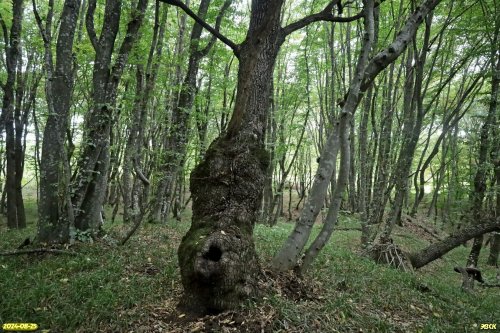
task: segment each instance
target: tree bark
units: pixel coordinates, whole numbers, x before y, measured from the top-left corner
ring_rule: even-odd
[[[5,61],[6,59],[7,81],[1,87],[3,91],[2,108],[0,116],[0,135],[5,129],[6,137],[5,145],[6,151],[6,188],[5,186],[7,209],[7,226],[13,229],[26,227],[26,223],[21,189],[23,156],[22,149],[19,152],[19,141],[21,138],[18,125],[16,119],[18,119],[22,100],[24,92],[24,87],[22,69],[23,60],[21,50],[21,42],[22,24],[24,8],[22,0],[14,0],[12,3],[12,20],[9,34],[7,31],[6,24],[0,16],[0,18],[3,30],[6,50]]]
[[[102,32],[98,39],[94,25],[94,14],[96,7],[96,0],[90,0],[86,18],[87,31],[91,42],[96,53],[93,71],[93,104],[85,120],[83,142],[77,168],[77,173],[72,185],[72,202],[75,208],[75,227],[80,230],[90,230],[96,233],[102,222],[101,213],[105,199],[110,159],[109,153],[111,124],[113,117],[118,88],[128,56],[137,37],[147,6],[148,0],[139,0],[128,24],[124,39],[116,56],[116,60],[112,64],[112,59],[115,48],[115,43],[119,28],[122,0],[110,0],[106,2]]]
[[[38,210],[38,229],[37,236],[39,241],[43,243],[66,243],[69,239],[69,227],[74,222],[73,211],[69,197],[69,183],[70,175],[69,164],[65,144],[66,131],[68,126],[70,105],[73,91],[74,79],[73,56],[73,45],[78,18],[80,0],[66,0],[64,4],[56,48],[56,63],[53,67],[50,30],[52,22],[47,22],[48,29],[43,28],[40,20],[38,20],[40,32],[44,41],[45,51],[45,69],[47,78],[45,87],[46,97],[49,112],[44,131],[42,147],[42,154],[40,164],[40,194]]]
[[[274,64],[280,47],[284,40],[284,36],[281,32],[280,19],[282,0],[275,1],[253,0],[252,5],[252,13],[247,37],[239,49],[238,91],[234,111],[226,134],[215,140],[208,149],[203,160],[192,172],[190,187],[193,200],[193,215],[191,228],[183,239],[178,251],[181,274],[186,296],[186,305],[199,311],[218,311],[236,306],[243,299],[255,291],[255,277],[258,270],[258,263],[252,236],[253,228],[258,216],[269,157],[264,147],[264,138],[267,115],[270,106],[271,84]]]

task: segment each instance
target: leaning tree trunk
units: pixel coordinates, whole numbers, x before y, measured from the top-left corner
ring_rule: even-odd
[[[422,126],[423,120],[425,114],[423,104],[422,85],[427,52],[424,51],[428,48],[431,33],[432,11],[426,18],[426,26],[421,55],[417,54],[413,55],[410,48],[407,61],[407,75],[404,94],[404,125],[402,139],[403,141],[394,173],[395,183],[395,196],[388,219],[385,221],[384,230],[380,238],[381,243],[388,243],[390,235],[395,224],[400,224],[404,198],[406,197],[408,189],[408,177],[412,164]],[[411,61],[416,61],[415,72],[412,68]],[[415,47],[415,53],[417,52]]]
[[[193,215],[191,228],[182,241],[178,251],[181,274],[186,296],[186,305],[195,310],[203,311],[218,311],[233,307],[253,292],[255,287],[255,276],[258,270],[258,263],[252,236],[253,228],[258,216],[269,158],[264,146],[264,138],[267,113],[270,106],[271,84],[275,61],[280,47],[284,39],[280,33],[279,18],[283,1],[253,1],[251,21],[247,37],[240,47],[239,57],[238,88],[234,112],[227,133],[214,141],[207,151],[204,160],[193,170],[190,180],[190,188],[193,200]]]
[[[307,242],[311,233],[314,221],[319,211],[318,206],[326,195],[327,185],[333,173],[334,157],[332,153],[335,143],[334,134],[331,134],[327,141],[323,151],[313,185],[310,192],[309,198],[293,231],[273,259],[273,266],[276,270],[285,271],[290,269],[296,266],[301,253]],[[390,64],[405,50],[408,43],[414,36],[419,26],[427,14],[438,5],[439,0],[428,0],[412,14],[402,28],[393,42],[386,48],[376,54],[369,62],[363,70],[356,71],[362,75],[360,84],[355,79],[351,85],[342,112],[354,113],[361,100],[363,94],[371,85],[378,74]]]
[[[344,192],[347,187],[350,170],[352,144],[349,139],[350,133],[352,116],[359,102],[360,87],[363,80],[363,72],[367,64],[375,33],[374,18],[374,5],[373,1],[365,0],[364,5],[365,16],[364,17],[364,35],[362,43],[362,48],[358,60],[356,68],[356,73],[351,82],[347,99],[341,114],[338,127],[339,129],[339,148],[341,154],[339,172],[335,187],[332,194],[332,202],[329,208],[327,218],[319,234],[310,246],[305,253],[301,269],[301,273],[306,271],[330,238],[337,221]]]
[[[433,261],[441,257],[456,247],[473,238],[479,237],[487,233],[494,231],[500,231],[500,222],[497,218],[496,220],[476,225],[469,226],[462,229],[443,240],[432,244],[420,251],[414,252],[408,255],[410,261],[413,267],[417,269],[424,266]]]

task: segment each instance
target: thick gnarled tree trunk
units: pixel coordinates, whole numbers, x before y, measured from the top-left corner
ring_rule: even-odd
[[[252,294],[255,288],[255,278],[258,271],[258,263],[252,235],[254,225],[258,217],[269,158],[264,146],[264,138],[267,112],[270,106],[271,85],[274,65],[280,47],[284,38],[280,33],[280,11],[283,1],[253,1],[251,22],[246,40],[241,45],[239,55],[238,93],[236,99],[235,108],[227,133],[215,140],[207,151],[204,159],[192,172],[190,185],[193,201],[193,215],[191,228],[182,241],[178,253],[182,279],[186,295],[186,305],[195,310],[203,312],[218,311],[233,307]]]

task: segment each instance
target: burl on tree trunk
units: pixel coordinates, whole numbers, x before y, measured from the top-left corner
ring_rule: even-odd
[[[208,150],[204,161],[195,168],[191,175],[190,185],[193,201],[193,211],[192,226],[183,239],[178,252],[182,280],[185,291],[184,305],[197,312],[215,312],[234,307],[255,290],[255,276],[259,269],[252,236],[254,222],[257,217],[261,200],[265,171],[269,162],[268,154],[261,144],[247,137],[237,136],[232,138],[222,137],[215,141]]]

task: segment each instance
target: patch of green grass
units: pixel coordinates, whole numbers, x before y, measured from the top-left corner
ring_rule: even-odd
[[[164,303],[174,304],[178,301],[181,290],[176,252],[179,242],[189,227],[190,211],[182,216],[182,222],[172,221],[167,225],[144,224],[125,246],[112,246],[103,241],[92,244],[78,244],[68,250],[78,252],[77,256],[43,254],[0,257],[0,322],[34,322],[53,332],[120,332],[135,331],[137,322],[152,315],[156,308],[167,308]],[[377,264],[358,254],[360,232],[355,230],[336,231],[305,277],[312,297],[293,299],[272,290],[263,295],[262,299],[247,302],[246,307],[252,309],[273,309],[272,331],[279,332],[362,332],[476,332],[480,323],[498,323],[500,298],[498,290],[477,288],[471,295],[461,291],[461,276],[453,271],[453,267],[464,263],[470,248],[460,247],[452,251],[443,258],[413,273],[407,273]],[[254,235],[257,250],[263,266],[267,265],[293,229],[293,223],[281,222],[275,227],[256,225]],[[35,234],[34,218],[32,214],[28,229],[17,231],[1,230],[0,251],[13,250],[27,237]],[[397,228],[402,237],[394,236],[395,242],[409,250],[423,248],[428,242]],[[104,226],[112,237],[120,239],[131,226],[118,223]],[[480,259],[485,279],[493,281],[496,271],[484,265],[488,252],[484,250]],[[359,227],[359,223],[353,216],[341,217],[340,226],[350,228]],[[317,235],[321,226],[314,227],[310,242]],[[146,271],[152,267],[156,269],[153,275]],[[429,291],[422,291],[425,285]]]
[[[110,246],[103,242],[92,244],[79,244],[69,250],[80,253],[76,256],[40,254],[0,257],[0,322],[35,322],[42,328],[50,329],[55,332],[97,332],[104,328],[109,331],[126,331],[131,323],[145,313],[148,305],[160,303],[178,290],[179,285],[176,250],[177,243],[169,242],[167,237],[170,227],[146,225],[124,247]],[[24,238],[35,233],[33,225],[25,230],[5,232],[0,245],[0,250],[9,250],[18,246]],[[157,270],[154,275],[147,273],[147,269],[153,267]],[[130,226],[121,229],[120,235],[125,233]]]
[[[308,322],[309,327],[314,327],[316,321],[327,323],[318,330],[322,332],[346,332],[350,331],[377,332],[475,332],[481,323],[497,323],[500,317],[500,295],[498,290],[477,287],[471,295],[461,290],[461,276],[453,271],[454,266],[464,264],[470,248],[460,247],[420,271],[412,272],[404,272],[377,264],[372,261],[357,254],[353,251],[359,244],[360,231],[335,231],[330,241],[318,257],[306,277],[323,286],[318,289],[323,301],[312,306],[309,301],[291,302],[283,298],[277,305],[281,316],[291,322]],[[268,258],[292,229],[294,225],[280,224],[276,229],[260,230],[265,227],[256,227],[257,239],[265,239],[270,232],[268,243],[278,243],[278,245],[264,243],[257,247],[261,252],[262,257]],[[420,249],[429,244],[409,234],[395,239],[397,243],[408,249]],[[494,281],[495,270],[485,265],[488,252],[486,248],[481,255],[480,265],[487,280]],[[303,314],[314,311],[315,315],[309,317]],[[421,291],[423,286],[427,287],[429,291]],[[315,226],[314,236],[320,226]],[[399,233],[405,232],[400,228]]]

